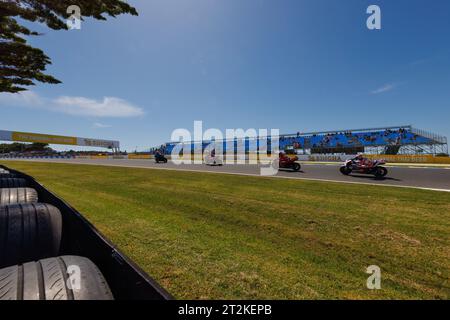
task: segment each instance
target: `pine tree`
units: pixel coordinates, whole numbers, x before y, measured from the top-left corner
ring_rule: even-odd
[[[15,93],[26,90],[26,86],[34,85],[36,81],[54,84],[61,83],[58,79],[44,73],[47,65],[51,64],[50,58],[41,50],[28,45],[25,36],[38,36],[39,34],[19,23],[24,20],[46,24],[50,28],[56,30],[68,30],[66,19],[71,15],[67,13],[67,8],[72,5],[78,6],[81,10],[81,18],[90,17],[100,20],[106,20],[106,16],[114,17],[121,14],[137,15],[135,8],[120,0],[0,0],[0,92]]]

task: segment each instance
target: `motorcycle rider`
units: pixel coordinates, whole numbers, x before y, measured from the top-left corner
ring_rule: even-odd
[[[298,158],[299,157],[295,156],[291,157],[286,154],[283,152],[279,152],[278,156],[278,160],[279,168],[285,168],[290,169],[296,172],[300,170],[301,169],[301,165],[297,162]]]
[[[366,158],[361,154],[360,154],[351,160],[353,161],[359,166],[365,168],[370,168],[373,164],[373,163],[370,159]]]
[[[161,149],[157,149],[154,154],[155,160],[160,161],[164,161],[165,159],[164,154]]]
[[[291,159],[283,152],[279,152],[279,161],[281,162],[285,161],[289,161]]]

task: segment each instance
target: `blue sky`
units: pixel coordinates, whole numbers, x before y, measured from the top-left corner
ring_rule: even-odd
[[[59,85],[38,85],[22,96],[0,95],[0,129],[59,134],[121,140],[123,150],[142,150],[170,140],[171,132],[177,128],[192,129],[194,120],[202,120],[206,128],[278,128],[284,133],[409,124],[450,137],[450,2],[443,0],[430,1],[408,0],[384,1],[347,0],[343,1],[325,0],[142,0],[129,2],[141,13],[138,17],[123,16],[103,22],[89,19],[83,22],[81,30],[53,31],[38,25],[33,27],[46,34],[29,40],[33,45],[41,48],[53,59],[48,71],[64,82]],[[366,26],[366,9],[371,4],[379,5],[382,13],[382,30],[368,30]]]

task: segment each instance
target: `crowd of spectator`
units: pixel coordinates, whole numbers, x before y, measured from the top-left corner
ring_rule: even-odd
[[[400,128],[396,130],[388,129],[380,131],[364,132],[355,132],[349,131],[335,132],[320,134],[313,134],[309,136],[302,136],[299,132],[295,136],[283,137],[280,140],[280,146],[293,146],[294,149],[311,148],[337,148],[361,146],[361,147],[368,146],[399,145],[410,143],[428,143],[427,138],[419,136],[404,128]]]
[[[351,149],[375,146],[384,146],[410,144],[424,144],[433,143],[430,139],[416,134],[410,130],[405,128],[399,128],[394,130],[392,129],[368,131],[352,131],[348,130],[344,131],[330,132],[321,134],[319,133],[307,135],[302,135],[299,131],[295,135],[281,136],[279,144],[280,149],[286,150],[316,149],[351,148]],[[164,154],[170,153],[176,143],[172,143],[150,149],[150,154],[154,154],[158,150]]]

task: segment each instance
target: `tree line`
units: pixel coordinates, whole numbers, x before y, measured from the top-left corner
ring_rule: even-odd
[[[13,142],[15,143],[8,143],[0,144],[0,153],[20,152],[33,151],[53,151],[49,146],[48,144],[42,143],[33,143],[29,144],[23,143]]]

